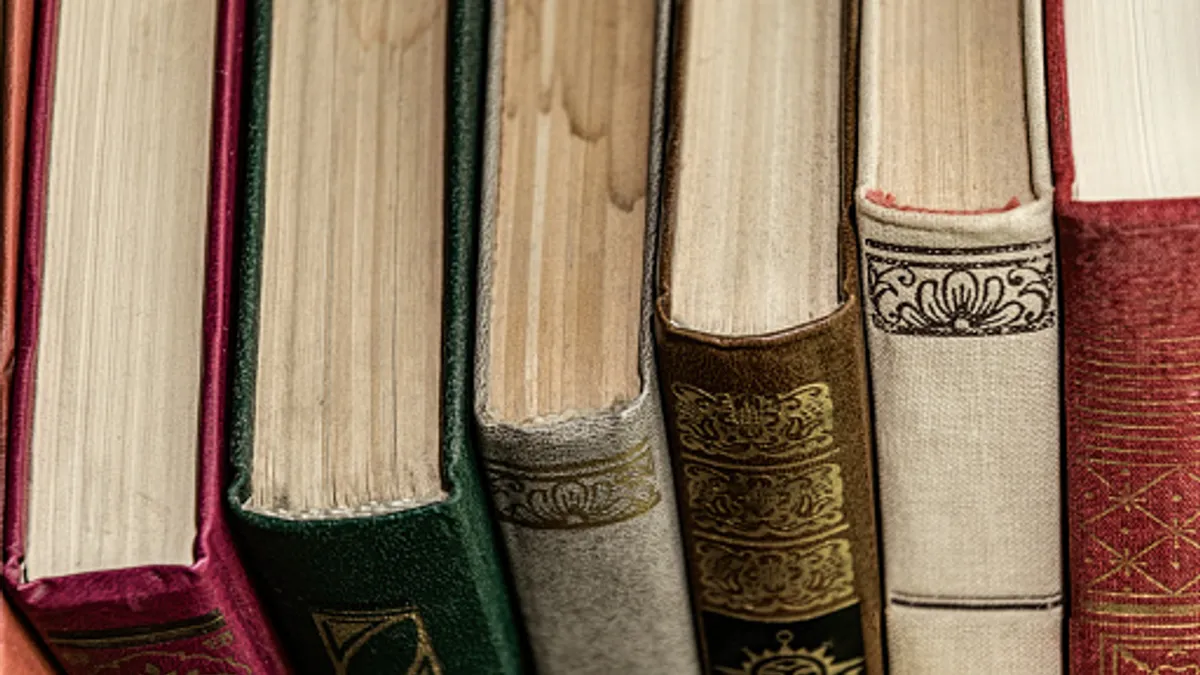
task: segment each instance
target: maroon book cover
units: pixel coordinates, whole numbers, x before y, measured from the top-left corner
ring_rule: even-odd
[[[1070,664],[1071,673],[1192,673],[1200,662],[1200,304],[1200,290],[1194,278],[1200,256],[1200,199],[1082,202],[1071,198],[1075,172],[1071,145],[1063,0],[1046,1],[1048,72],[1063,294],[1064,370],[1068,485],[1069,569],[1071,595]]]
[[[53,101],[57,1],[39,3],[29,131],[30,138],[25,189],[26,205],[18,337],[8,463],[4,579],[18,604],[68,673],[269,674],[287,672],[277,640],[270,630],[233,547],[221,507],[225,468],[223,439],[229,304],[244,10],[243,0],[222,0],[219,11],[212,144],[212,164],[202,366],[201,423],[198,432],[198,496],[194,562],[189,566],[149,566],[24,581],[22,569],[39,314],[49,132]]]

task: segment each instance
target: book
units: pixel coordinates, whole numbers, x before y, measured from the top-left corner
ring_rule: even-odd
[[[1193,283],[1200,246],[1200,174],[1195,159],[1200,148],[1191,120],[1200,92],[1200,74],[1192,66],[1200,9],[1191,3],[1054,0],[1046,3],[1048,81],[1062,275],[1063,336],[1070,599],[1069,672],[1126,673],[1187,673],[1200,664],[1200,591],[1193,581],[1200,576],[1200,542],[1193,533],[1199,502],[1200,401],[1195,384],[1200,375],[1200,298]]]
[[[1037,0],[930,0],[918,3],[866,0],[863,15],[859,180],[856,192],[865,316],[876,435],[890,673],[899,675],[948,673],[1061,673],[1062,606],[1057,277],[1051,208],[1052,196],[1044,102],[1041,8]]]
[[[469,434],[469,373],[479,169],[486,6],[481,0],[333,3],[313,0],[251,2],[245,212],[240,236],[235,328],[232,439],[234,478],[227,497],[241,546],[286,646],[307,672],[343,675],[385,672],[494,674],[519,672],[520,658],[510,604]]]
[[[24,201],[23,259],[8,465],[4,579],[13,598],[66,672],[195,672],[284,673],[287,666],[235,553],[219,503],[223,472],[227,303],[239,102],[242,3],[234,1],[129,3],[118,0],[64,0],[39,3]]]
[[[33,26],[33,4],[31,0],[7,0],[3,5],[3,73],[2,128],[0,132],[0,145],[3,149],[3,162],[0,166],[0,189],[3,193],[0,217],[0,344],[0,359],[4,366],[0,376],[0,434],[0,476],[4,469],[3,459],[7,447],[9,399],[14,358],[21,203],[30,62]],[[53,670],[41,650],[12,609],[7,598],[0,600],[0,671],[49,675]],[[0,509],[3,503],[3,479],[0,477]]]
[[[696,616],[706,671],[723,675],[804,669],[840,673],[882,673],[879,588],[868,403],[855,248],[849,204],[854,175],[858,3],[834,0],[800,3],[777,0],[748,3],[690,0],[677,7],[655,322],[668,435],[676,472]]]
[[[653,362],[653,339],[649,324],[663,108],[669,3],[634,0],[545,0],[493,3],[480,265],[475,410],[492,510],[499,522],[534,663],[539,673],[695,673],[698,665],[672,477]]]

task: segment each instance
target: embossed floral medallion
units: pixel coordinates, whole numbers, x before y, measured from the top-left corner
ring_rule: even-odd
[[[681,444],[689,453],[743,461],[772,461],[797,458],[829,447],[832,443],[832,405],[828,385],[824,383],[808,384],[780,394],[712,393],[690,385],[678,383],[671,388],[675,401],[676,426]]]
[[[657,485],[655,462],[648,441],[644,440],[633,448],[614,457],[601,460],[535,467],[492,460],[486,461],[486,471],[497,516],[502,521],[533,528],[546,529],[573,529],[603,526],[631,519],[649,511],[663,499]]]

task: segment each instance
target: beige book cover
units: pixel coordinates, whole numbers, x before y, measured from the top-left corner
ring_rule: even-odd
[[[543,675],[631,673],[673,675],[699,672],[675,497],[653,357],[650,307],[660,165],[669,2],[543,0],[493,3],[485,145],[475,409],[488,488],[508,554],[513,581],[537,671]]]
[[[1045,114],[1041,6],[1037,0],[866,0],[864,7],[861,76],[858,215],[865,318],[877,437],[889,670],[896,675],[1046,675],[1062,672],[1062,616],[1058,314],[1049,155]]]

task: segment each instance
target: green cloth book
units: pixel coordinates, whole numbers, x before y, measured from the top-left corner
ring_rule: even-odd
[[[247,42],[248,66],[244,220],[238,235],[232,419],[233,480],[227,496],[237,542],[287,649],[303,672],[351,675],[358,673],[518,673],[522,667],[509,596],[481,489],[469,429],[476,220],[478,216],[480,121],[483,87],[487,9],[484,0],[335,3],[250,1]]]

